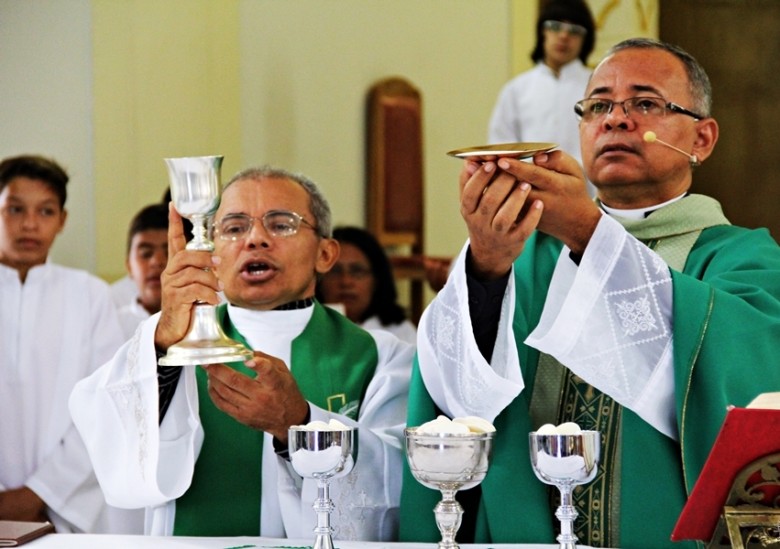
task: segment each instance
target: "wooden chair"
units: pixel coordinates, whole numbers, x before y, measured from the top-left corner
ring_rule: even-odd
[[[418,321],[423,309],[425,277],[422,261],[424,250],[424,213],[422,104],[420,92],[408,81],[398,76],[380,80],[370,88],[367,103],[367,153],[366,225],[388,252],[396,280],[409,280],[411,317],[414,322]]]

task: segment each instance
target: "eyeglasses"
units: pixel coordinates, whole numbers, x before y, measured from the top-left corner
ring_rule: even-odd
[[[587,29],[583,26],[576,24],[553,20],[547,20],[543,22],[543,29],[558,33],[559,32],[565,32],[572,35],[579,36],[585,36],[587,33]]]
[[[607,115],[612,112],[614,105],[621,105],[626,117],[636,114],[638,118],[659,118],[665,116],[667,111],[689,116],[701,121],[705,117],[659,97],[633,97],[622,101],[615,101],[603,98],[590,98],[579,101],[574,105],[574,111],[583,122],[589,122]]]
[[[242,214],[229,214],[213,225],[214,232],[223,240],[234,241],[244,238],[251,230],[255,220],[261,221],[266,231],[274,237],[289,237],[295,235],[303,223],[319,234],[317,228],[300,215],[294,212],[278,210],[273,210],[266,213],[260,218]]]
[[[363,265],[353,264],[344,265],[336,264],[325,276],[336,276],[340,277],[347,276],[356,280],[362,280],[372,275],[371,268]]]

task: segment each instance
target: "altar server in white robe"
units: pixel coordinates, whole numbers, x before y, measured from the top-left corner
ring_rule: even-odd
[[[147,507],[146,533],[157,535],[259,535],[277,537],[310,537],[317,521],[312,505],[317,495],[316,482],[296,475],[286,456],[288,427],[312,421],[334,418],[359,429],[359,451],[354,471],[330,485],[336,509],[331,519],[340,539],[387,540],[396,538],[403,452],[402,440],[413,347],[384,332],[369,333],[313,299],[316,279],[337,261],[340,246],[332,238],[329,206],[315,185],[304,176],[268,167],[239,172],[226,186],[214,222],[215,253],[185,250],[181,217],[171,208],[169,235],[170,260],[163,276],[162,311],[150,318],[104,367],[75,387],[70,409],[87,445],[101,485],[111,505]],[[193,302],[220,303],[220,289],[228,302],[217,310],[227,334],[255,351],[249,361],[198,367],[157,367],[157,358],[187,333]]]
[[[0,520],[52,520],[58,532],[126,531],[119,525],[110,523],[105,502],[94,475],[84,446],[70,418],[67,405],[69,395],[76,382],[91,373],[114,354],[123,341],[115,309],[106,283],[86,272],[53,264],[47,260],[49,251],[66,220],[65,204],[68,175],[57,163],[43,157],[27,155],[7,158],[0,163],[0,377]]]
[[[167,263],[168,255],[167,240],[168,218],[168,204],[152,204],[141,209],[132,219],[128,230],[126,264],[128,274],[134,285],[134,292],[118,308],[119,321],[126,339],[130,339],[140,323],[159,311],[161,306],[161,275]]]

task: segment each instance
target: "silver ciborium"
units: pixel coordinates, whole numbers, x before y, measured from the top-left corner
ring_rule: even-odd
[[[573,531],[573,524],[578,514],[572,502],[572,492],[575,486],[591,482],[596,475],[600,458],[601,436],[599,431],[583,431],[578,434],[539,434],[533,431],[529,435],[530,457],[533,471],[542,482],[558,487],[561,500],[555,514],[561,525],[561,531],[557,538],[560,549],[575,549],[577,538]]]
[[[302,477],[316,479],[318,484],[318,496],[313,505],[313,509],[317,514],[317,525],[314,529],[315,537],[313,549],[333,549],[333,529],[330,525],[330,516],[335,507],[329,495],[329,484],[332,479],[344,477],[352,471],[357,457],[357,428],[348,428],[341,430],[310,430],[302,426],[292,426],[288,432],[288,449],[292,466]]]
[[[223,156],[205,156],[199,157],[169,158],[165,159],[169,174],[172,201],[178,213],[192,222],[193,228],[193,237],[186,245],[186,249],[214,252],[214,243],[207,238],[206,225],[208,218],[215,213],[219,205],[221,195],[220,172]],[[187,335],[179,342],[169,347],[166,356],[159,359],[159,364],[165,366],[186,366],[244,361],[252,357],[252,352],[241,344],[227,337],[218,322],[215,305],[197,302],[193,306],[190,325]]]
[[[406,428],[405,433],[406,457],[411,471],[416,480],[428,488],[441,491],[442,499],[435,507],[434,512],[437,526],[442,535],[442,540],[438,543],[438,548],[458,549],[455,537],[461,524],[463,508],[455,498],[456,491],[473,488],[481,483],[487,473],[492,453],[493,432],[483,433],[457,434],[444,433],[436,434],[418,434],[415,428]]]

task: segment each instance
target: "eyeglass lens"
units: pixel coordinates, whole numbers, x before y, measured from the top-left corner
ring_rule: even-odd
[[[587,29],[580,25],[560,21],[552,20],[548,20],[543,23],[544,29],[554,32],[565,32],[572,35],[583,36],[587,33]]]
[[[612,112],[615,106],[620,106],[623,110],[626,116],[637,114],[644,116],[663,116],[666,111],[666,102],[663,98],[647,97],[634,97],[618,102],[609,99],[595,98],[581,100],[576,105],[575,111],[585,120],[589,120],[606,115]]]
[[[272,211],[267,213],[261,218],[256,218],[242,214],[235,214],[224,217],[217,225],[219,237],[228,240],[234,240],[245,237],[251,230],[255,220],[261,221],[265,229],[273,236],[291,236],[297,233],[301,223],[306,221],[301,216],[293,212],[277,211]]]

